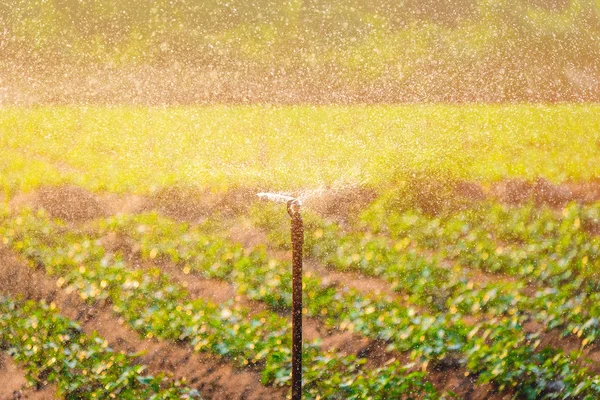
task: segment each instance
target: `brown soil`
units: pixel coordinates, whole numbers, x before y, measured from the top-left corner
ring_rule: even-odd
[[[119,213],[130,214],[136,214],[148,211],[150,210],[147,197],[141,195],[129,194],[121,195],[123,194],[107,193],[102,193],[95,196],[100,204],[102,209],[106,211],[110,215],[114,215]]]
[[[416,173],[393,187],[388,188],[396,191],[396,198],[391,201],[390,206],[400,208],[417,208],[427,214],[435,215],[444,212],[473,207],[485,200],[498,201],[505,204],[516,205],[532,202],[537,205],[548,205],[552,207],[561,207],[572,201],[585,204],[600,201],[600,180],[594,180],[586,182],[567,182],[559,184],[554,184],[542,178],[533,180],[515,179],[507,179],[488,185],[441,176],[436,174]]]
[[[75,294],[69,294],[57,289],[53,279],[45,275],[42,271],[34,270],[23,263],[7,249],[0,249],[0,281],[5,282],[2,291],[13,296],[21,296],[31,299],[42,299],[55,302],[63,315],[78,321],[86,333],[96,331],[109,342],[114,350],[133,353],[144,352],[136,361],[147,366],[150,373],[157,374],[166,372],[175,379],[185,378],[190,385],[198,389],[205,399],[246,399],[285,398],[286,389],[264,387],[260,382],[260,377],[257,372],[236,370],[229,364],[210,355],[196,353],[186,346],[160,341],[141,339],[135,332],[124,326],[122,321],[112,313],[108,304],[99,304],[93,307],[88,306]]]
[[[256,194],[258,191],[251,188],[232,188],[225,192],[218,193],[210,190],[197,187],[170,187],[161,189],[148,197],[148,207],[174,219],[179,220],[196,222],[208,216],[215,214],[232,215],[245,211],[252,202],[256,200]]]
[[[109,215],[107,211],[93,194],[85,190],[75,186],[60,186],[52,187],[48,186],[39,188],[36,192],[26,193],[15,196],[8,204],[13,208],[42,208],[46,210],[50,216],[72,222],[83,221]]]
[[[18,366],[10,356],[0,352],[0,400],[16,400],[20,399],[41,400],[46,400],[55,399],[56,389],[54,385],[45,385],[40,388],[36,388],[28,386],[25,376],[25,371]]]
[[[252,202],[257,201],[256,194],[259,190],[251,187],[232,188],[225,192],[215,192],[195,186],[183,187],[168,187],[146,196],[138,195],[119,195],[110,193],[94,194],[75,186],[43,186],[33,192],[18,194],[9,201],[13,208],[29,207],[46,209],[50,215],[67,221],[76,222],[119,213],[136,213],[148,211],[156,211],[172,218],[182,221],[198,222],[213,214],[236,215],[245,211]],[[398,199],[391,206],[410,208],[416,207],[429,214],[436,214],[442,211],[475,206],[486,199],[514,205],[530,202],[559,208],[572,201],[585,204],[600,201],[600,180],[554,184],[542,178],[531,181],[520,179],[508,179],[486,186],[473,182],[422,174],[418,174],[403,182],[398,188]],[[350,189],[326,190],[323,195],[307,200],[308,206],[317,213],[343,222],[359,212],[377,197],[377,191],[368,187],[355,187]],[[591,230],[600,228],[594,225]]]
[[[397,195],[401,198],[395,200],[401,208],[416,208],[427,214],[435,215],[445,211],[452,211],[471,207],[487,198],[486,197],[480,184],[457,180],[451,177],[439,176],[435,174],[421,173],[416,173],[407,178]]]
[[[508,179],[490,186],[490,193],[492,198],[499,201],[507,204],[516,205],[526,203],[531,201],[539,205],[545,204],[554,207],[561,207],[572,201],[585,204],[595,202],[600,200],[600,181],[593,181],[577,183],[575,182],[569,182],[561,184],[554,184],[542,178],[539,178],[533,181],[529,181],[520,179]]]
[[[491,191],[492,195],[502,202],[509,204],[521,204],[529,201],[533,201],[538,204],[548,204],[552,206],[562,206],[574,198],[573,193],[568,186],[564,186],[554,185],[543,179],[539,179],[532,182],[524,180],[515,179],[502,181],[491,187]]]

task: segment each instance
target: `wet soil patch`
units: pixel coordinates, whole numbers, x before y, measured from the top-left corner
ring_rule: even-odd
[[[19,400],[23,399],[36,400],[46,400],[55,399],[56,387],[50,384],[44,385],[39,388],[28,386],[24,370],[18,366],[10,356],[0,351],[0,400]]]
[[[46,210],[50,216],[71,222],[79,222],[109,215],[108,211],[104,205],[98,200],[96,196],[84,189],[74,186],[47,186],[39,188],[36,192],[19,194],[10,200],[9,205],[14,208],[23,208],[27,207],[33,209],[42,208]]]

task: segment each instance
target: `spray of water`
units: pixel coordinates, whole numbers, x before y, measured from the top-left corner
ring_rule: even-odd
[[[282,202],[286,203],[290,201],[296,200],[300,200],[297,197],[282,193],[276,193],[262,192],[257,194],[258,197],[263,199],[272,201],[277,202]]]
[[[345,184],[345,185],[324,186],[314,189],[309,189],[292,192],[263,192],[257,193],[257,196],[262,199],[276,202],[285,203],[290,201],[294,201],[298,204],[303,206],[308,205],[313,201],[328,195],[333,195],[352,188],[354,186]]]

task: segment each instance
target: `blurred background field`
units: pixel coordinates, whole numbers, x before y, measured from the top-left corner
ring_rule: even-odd
[[[463,106],[441,105],[365,106],[255,106],[151,107],[50,106],[30,108],[12,107],[0,110],[1,182],[7,195],[49,184],[76,184],[93,191],[148,193],[173,185],[196,186],[222,192],[240,186],[271,189],[309,189],[352,186],[386,187],[415,173],[423,173],[487,184],[509,178],[537,179],[543,178],[555,183],[588,181],[598,177],[600,170],[600,107],[596,105],[479,105]]]
[[[7,0],[0,3],[0,104],[75,103],[195,104],[200,103],[300,103],[497,102],[575,102],[600,100],[600,3],[596,0],[456,0],[445,2],[433,0],[336,0],[226,0],[156,0],[81,0]]]

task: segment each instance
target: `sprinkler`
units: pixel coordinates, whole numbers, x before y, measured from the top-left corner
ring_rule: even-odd
[[[285,195],[269,193],[259,193],[258,196],[269,200],[287,203],[287,211],[291,219],[292,266],[292,400],[301,400],[302,394],[302,286],[302,255],[304,239],[304,231],[302,218],[300,212],[300,199],[297,197],[293,197]]]

